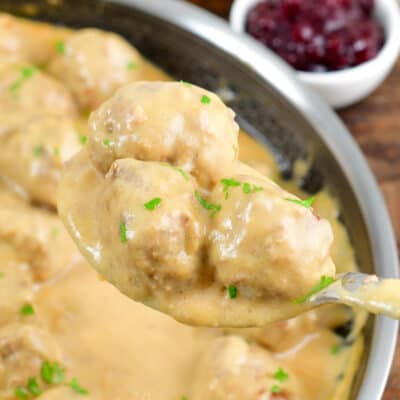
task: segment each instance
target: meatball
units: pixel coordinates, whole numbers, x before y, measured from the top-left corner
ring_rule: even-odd
[[[96,214],[100,223],[97,228],[102,251],[97,268],[109,281],[113,283],[123,292],[133,298],[142,300],[156,295],[158,291],[171,291],[181,284],[187,284],[196,279],[200,262],[199,251],[206,231],[200,215],[201,211],[194,200],[193,194],[195,190],[194,180],[168,165],[154,162],[143,162],[131,159],[122,159],[114,162],[106,176],[102,185],[102,192],[96,206]]]
[[[216,339],[202,357],[197,366],[194,379],[191,399],[196,400],[275,400],[305,400],[303,389],[298,382],[294,374],[290,372],[285,368],[283,373],[288,374],[289,378],[281,382],[274,377],[281,367],[269,352],[254,344],[249,344],[242,338],[235,336],[228,336]]]
[[[16,324],[10,324],[0,329],[0,398],[14,398],[13,394],[16,387],[25,386],[29,378],[39,376],[41,367],[44,361],[60,362],[61,358],[60,350],[53,337],[44,329],[31,325],[15,323]]]
[[[217,182],[231,167],[236,158],[238,127],[234,120],[234,113],[214,94],[195,86],[177,82],[140,82],[131,84],[120,90],[91,115],[89,122],[90,135],[89,144],[92,159],[96,167],[103,172],[107,171],[114,159],[128,157],[146,161],[166,161],[194,175],[202,185],[208,186]],[[110,142],[110,146],[104,146],[104,141]]]
[[[330,250],[333,239],[333,234],[328,221],[316,217],[311,208],[307,208],[287,200],[296,198],[265,178],[253,175],[233,175],[233,179],[239,185],[224,189],[224,185],[217,185],[210,197],[210,202],[221,204],[221,210],[212,221],[209,237],[209,260],[216,273],[216,279],[226,286],[234,284],[246,290],[252,289],[251,296],[277,297],[292,300],[307,292],[320,281],[321,275],[334,276],[335,269],[330,257]]]
[[[0,135],[16,129],[37,115],[72,116],[76,116],[76,110],[74,102],[69,92],[63,85],[31,65],[27,64],[0,64]]]
[[[142,67],[142,62],[139,53],[126,41],[116,34],[95,29],[84,29],[75,33],[65,41],[63,53],[56,56],[49,65],[49,71],[56,77],[63,81],[72,92],[81,108],[85,110],[92,110],[98,107],[101,103],[112,95],[117,88],[140,77],[140,71]]]
[[[16,319],[19,314],[19,311],[23,305],[32,301],[33,293],[32,280],[28,265],[19,256],[15,249],[6,243],[0,241],[0,327],[7,323]]]
[[[56,44],[63,41],[70,35],[70,31],[64,28],[56,27],[46,24],[19,19],[7,14],[0,13],[0,63],[12,61],[27,61],[37,65],[44,65],[56,52]]]
[[[4,135],[2,151],[0,155],[0,168],[2,176],[13,182],[26,192],[27,196],[37,202],[56,207],[56,192],[61,173],[65,162],[81,148],[77,131],[74,122],[68,118],[49,116],[38,116],[28,122],[17,130]]]
[[[32,273],[33,279],[37,282],[48,280],[75,263],[80,257],[72,241],[67,234],[62,224],[56,215],[44,210],[34,208],[28,205],[25,206],[5,207],[0,202],[0,240],[11,246],[18,253],[18,257],[30,266]]]

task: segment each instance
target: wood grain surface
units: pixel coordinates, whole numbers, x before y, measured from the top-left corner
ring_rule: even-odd
[[[363,151],[378,181],[386,200],[395,230],[398,248],[400,249],[400,60],[398,60],[397,65],[383,84],[370,96],[360,103],[339,112],[340,116],[346,124]],[[400,400],[400,339],[399,341],[391,375],[384,395],[382,400]],[[232,2],[231,0],[189,0],[192,2],[226,18]]]

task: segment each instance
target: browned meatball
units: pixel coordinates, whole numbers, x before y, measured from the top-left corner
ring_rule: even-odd
[[[216,339],[202,357],[197,366],[193,386],[191,399],[196,400],[274,400],[279,399],[286,400],[307,400],[303,394],[303,389],[296,379],[295,375],[285,368],[285,372],[290,378],[280,383],[274,376],[282,365],[275,360],[269,352],[254,344],[248,344],[243,338],[235,336],[228,336]]]
[[[25,387],[30,377],[40,377],[40,370],[44,361],[60,362],[61,356],[60,350],[51,335],[44,329],[32,325],[15,323],[16,324],[10,324],[0,329],[0,398],[5,399],[14,398],[14,392],[17,387]]]
[[[38,115],[69,116],[73,117],[77,114],[74,102],[69,92],[63,85],[31,65],[29,64],[17,63],[19,64],[0,64],[0,135],[19,128],[34,117]]]
[[[330,250],[333,239],[332,231],[328,222],[315,216],[311,208],[307,208],[289,201],[296,198],[267,179],[254,175],[237,175],[228,176],[239,185],[224,190],[224,185],[217,185],[210,197],[211,203],[221,204],[221,211],[213,218],[209,236],[210,240],[209,248],[210,262],[216,271],[216,279],[226,286],[232,284],[243,288],[245,292],[256,291],[261,297],[267,292],[269,297],[279,297],[291,300],[307,292],[320,281],[321,275],[331,276],[335,275],[335,268],[330,258]]]
[[[37,209],[27,205],[10,207],[4,206],[0,203],[0,240],[6,243],[10,246],[17,252],[19,259],[27,263],[27,267],[32,271],[32,275],[35,281],[44,281],[49,279],[69,267],[76,261],[81,259],[73,243],[67,234],[62,224],[56,215],[45,210]]]
[[[101,185],[99,197],[94,205],[99,224],[97,224],[99,256],[92,259],[99,271],[122,291],[131,297],[142,300],[156,295],[158,291],[173,290],[178,285],[187,284],[197,278],[200,263],[199,252],[206,230],[199,215],[201,211],[194,199],[195,184],[193,179],[166,164],[154,162],[143,162],[131,159],[122,159],[114,162]],[[77,229],[94,221],[76,220]],[[118,268],[121,264],[129,268]],[[63,215],[63,206],[60,211]]]
[[[114,159],[128,157],[146,161],[164,161],[179,167],[192,174],[204,185],[214,184],[230,169],[236,158],[238,127],[234,120],[234,113],[214,94],[195,86],[177,82],[139,82],[127,86],[120,90],[91,115],[89,126],[91,133],[89,143],[92,159],[96,167],[103,172],[107,171]],[[105,140],[109,145],[105,146]]]
[[[70,31],[64,28],[52,26],[43,23],[33,22],[26,20],[20,19],[10,15],[0,13],[0,63],[12,61],[25,61],[39,65],[43,65],[57,52],[57,44],[63,41],[70,35]]]
[[[32,119],[17,130],[4,135],[2,150],[0,154],[0,175],[19,186],[26,193],[27,197],[37,202],[56,207],[56,196],[57,188],[64,162],[80,149],[79,136],[74,122],[68,118],[49,116],[39,116]]]
[[[85,110],[93,110],[113,94],[116,89],[125,84],[139,78],[142,65],[141,56],[130,44],[121,37],[113,33],[101,31],[96,29],[83,29],[75,33],[64,42],[64,49],[62,53],[57,55],[50,64],[49,70],[54,76],[63,81],[73,94],[80,107]]]

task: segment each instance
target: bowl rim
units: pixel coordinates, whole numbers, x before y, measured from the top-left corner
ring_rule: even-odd
[[[301,79],[307,82],[319,85],[327,84],[328,83],[332,85],[350,83],[363,79],[367,76],[383,73],[386,75],[398,57],[400,50],[400,7],[397,0],[376,0],[376,12],[381,23],[385,31],[386,37],[384,45],[375,58],[356,66],[337,71],[315,72],[300,71],[296,70]],[[236,32],[246,34],[244,27],[247,14],[250,8],[262,0],[234,0],[231,9],[229,18],[232,29]]]
[[[352,187],[366,224],[370,242],[375,270],[382,277],[399,277],[397,247],[393,229],[384,200],[374,177],[361,151],[347,129],[326,102],[299,80],[293,70],[289,67],[273,53],[260,51],[265,47],[251,39],[232,31],[227,22],[216,16],[191,4],[177,0],[110,0],[110,3],[123,4],[137,9],[166,21],[204,40],[250,68],[267,82],[291,104],[301,112],[315,130],[340,165],[346,178]],[[377,317],[374,325],[373,336],[367,367],[356,400],[380,400],[387,382],[394,355],[398,330],[398,322],[385,317]]]

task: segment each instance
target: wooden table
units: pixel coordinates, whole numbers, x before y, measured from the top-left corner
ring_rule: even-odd
[[[362,102],[339,112],[340,116],[346,124],[363,151],[379,183],[386,200],[392,219],[396,233],[398,247],[400,250],[400,60],[386,81],[369,97]],[[383,400],[400,400],[400,340],[397,349],[396,356],[391,375]],[[222,16],[227,17],[232,0],[189,0]]]

